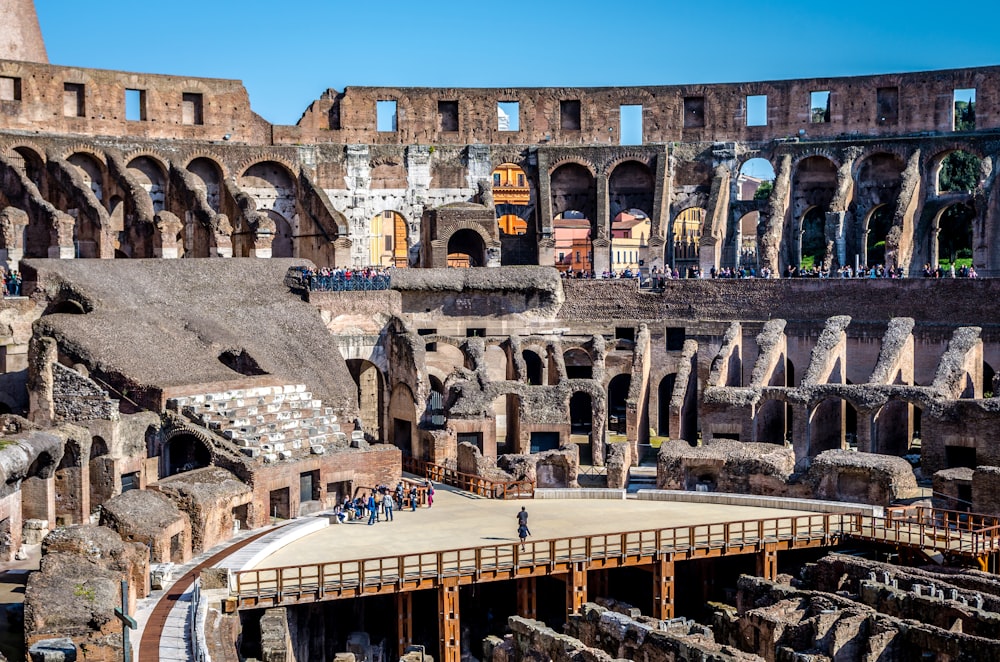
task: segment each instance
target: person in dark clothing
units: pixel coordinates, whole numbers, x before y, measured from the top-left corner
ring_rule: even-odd
[[[529,516],[524,506],[522,506],[521,511],[517,513],[516,518],[518,522],[518,533],[521,543],[521,548],[523,551],[525,540],[530,534],[530,530],[528,528],[528,518]]]

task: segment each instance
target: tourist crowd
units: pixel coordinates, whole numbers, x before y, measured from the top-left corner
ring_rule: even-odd
[[[13,271],[5,269],[3,275],[3,296],[21,296],[22,282],[21,274],[17,271]]]
[[[410,481],[407,487],[400,480],[393,491],[386,485],[378,486],[368,493],[363,493],[353,499],[346,497],[343,502],[335,507],[334,514],[337,523],[345,523],[349,521],[361,521],[367,519],[367,524],[372,525],[383,520],[388,522],[394,520],[394,511],[402,510],[408,506],[412,512],[416,510],[423,493],[428,508],[433,506],[434,492],[432,481],[427,480],[419,487]]]
[[[346,268],[337,269],[326,267],[315,269],[305,267],[301,269],[303,280],[311,291],[364,291],[389,289],[393,267],[368,267],[356,269]]]

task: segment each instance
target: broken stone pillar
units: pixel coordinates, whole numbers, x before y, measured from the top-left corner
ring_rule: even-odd
[[[72,259],[76,257],[76,253],[73,238],[76,220],[68,214],[57,211],[54,216],[53,226],[50,233],[50,245],[48,251],[48,257],[52,259]]]
[[[24,230],[29,222],[27,213],[14,207],[6,207],[0,213],[0,235],[3,241],[3,247],[0,251],[0,259],[10,271],[18,270],[19,261],[23,256],[24,249],[23,244]]]
[[[608,445],[606,467],[607,465],[607,487],[611,489],[623,489],[627,486],[629,470],[633,463],[632,445],[627,443],[616,443]]]
[[[210,249],[209,257],[218,257],[231,258],[233,255],[232,240],[232,227],[228,217],[224,214],[220,214],[215,217],[214,244]]]
[[[842,211],[837,212],[827,212],[825,223],[825,236],[828,249],[824,263],[827,268],[834,268],[846,264],[847,257],[846,253],[845,220],[846,213]],[[836,255],[836,260],[833,264],[833,256]]]
[[[29,342],[27,389],[29,396],[29,419],[33,422],[42,426],[52,426],[55,417],[54,408],[53,382],[52,364],[57,361],[57,346],[54,339],[33,337]]]
[[[178,217],[169,211],[162,211],[157,213],[154,220],[155,228],[153,249],[155,257],[173,259],[180,257],[180,251],[183,247],[178,237],[184,226]]]
[[[295,657],[288,625],[287,613],[285,608],[273,608],[265,611],[260,620],[261,662],[295,662]]]
[[[274,237],[274,228],[269,228],[261,227],[254,233],[253,257],[262,258],[272,258],[272,244]]]

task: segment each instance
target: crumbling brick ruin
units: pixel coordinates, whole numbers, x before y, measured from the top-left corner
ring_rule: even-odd
[[[120,628],[112,616],[120,580],[129,579],[133,599],[148,592],[150,563],[184,563],[249,528],[316,513],[401,476],[405,458],[495,481],[524,481],[548,488],[639,488],[643,468],[656,466],[655,488],[888,505],[924,497],[942,509],[999,515],[1000,333],[1000,194],[995,167],[1000,154],[1000,66],[843,78],[629,88],[441,89],[352,87],[324,92],[293,126],[273,126],[254,113],[242,82],[50,65],[31,1],[5,3],[0,40],[0,262],[24,276],[21,292],[0,302],[0,563],[21,559],[40,546],[44,557],[25,594],[25,642],[61,659],[111,660],[121,652]],[[744,576],[709,618],[668,622],[588,604],[558,632],[533,619],[513,618],[508,639],[488,639],[486,656],[495,659],[817,660],[909,657],[922,650],[950,660],[995,658],[998,591],[986,574],[907,570],[845,557],[820,559],[794,580]],[[391,270],[388,288],[311,288],[307,269],[349,269],[361,280],[366,267]],[[809,264],[831,272],[879,262],[902,278],[760,278]],[[265,655],[288,660],[287,620],[275,610]],[[622,145],[621,106],[642,108],[641,145]],[[981,278],[922,278],[926,266],[967,261]],[[771,193],[759,196],[747,164],[764,159],[775,172]],[[649,227],[626,252],[619,236],[625,217]],[[639,278],[603,278],[622,269],[629,250]],[[126,94],[140,99],[139,116],[126,115]],[[710,275],[751,270],[755,278],[715,279]],[[818,115],[809,103],[816,93],[827,99]],[[748,110],[763,99],[763,121]]]

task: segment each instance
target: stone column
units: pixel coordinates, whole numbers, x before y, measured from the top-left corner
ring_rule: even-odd
[[[73,217],[68,214],[57,211],[54,216],[53,223],[50,234],[50,245],[48,251],[48,257],[51,259],[71,259],[75,258],[76,253],[73,241],[73,233],[76,221]]]
[[[6,207],[0,213],[0,234],[3,240],[3,249],[0,249],[0,259],[9,270],[18,270],[19,261],[23,256],[23,242],[24,230],[30,222],[27,213],[15,207]]]
[[[610,253],[611,244],[609,186],[609,177],[601,172],[596,178],[596,224],[597,236],[592,240],[593,250],[593,271],[598,275],[611,268]]]
[[[180,252],[184,247],[177,241],[177,236],[181,232],[183,225],[178,217],[169,211],[161,211],[155,215],[154,257],[169,259],[175,259],[180,257]]]

